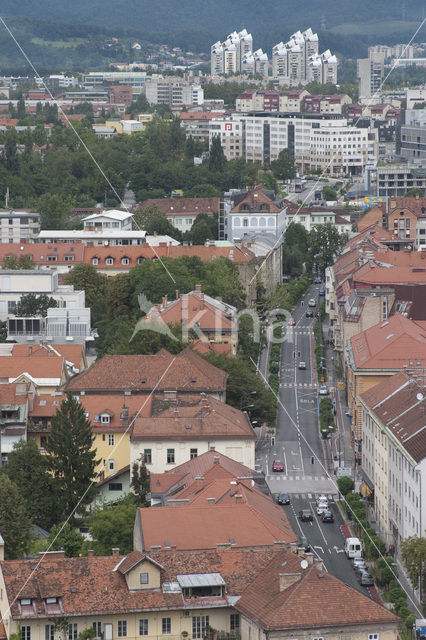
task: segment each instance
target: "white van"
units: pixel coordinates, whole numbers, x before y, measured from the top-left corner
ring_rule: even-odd
[[[350,538],[346,538],[345,543],[344,550],[348,558],[362,557],[362,546],[361,542],[358,538],[352,537],[348,537]]]

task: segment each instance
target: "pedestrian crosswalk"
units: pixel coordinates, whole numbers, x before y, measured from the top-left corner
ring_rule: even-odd
[[[338,500],[338,494],[316,493],[307,492],[303,493],[294,493],[290,490],[287,489],[286,492],[290,495],[292,499],[315,500],[321,495],[326,495],[329,502],[334,502]],[[278,494],[276,491],[275,493],[277,496]]]
[[[309,475],[289,475],[281,474],[276,473],[276,474],[266,476],[266,481],[275,480],[282,482],[295,481],[311,481],[315,482],[330,481],[330,477],[323,475],[319,476]]]
[[[281,383],[279,388],[311,388],[315,389],[319,386],[317,384],[307,383],[300,383],[295,385],[294,383]]]

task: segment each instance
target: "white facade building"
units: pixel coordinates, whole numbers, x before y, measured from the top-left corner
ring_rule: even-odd
[[[152,104],[183,105],[202,105],[204,102],[204,90],[200,84],[188,82],[174,77],[153,79],[146,82],[145,94],[148,102]]]
[[[286,43],[280,42],[272,48],[272,74],[274,78],[291,86],[295,86],[313,81],[323,84],[328,83],[337,84],[337,58],[328,50],[319,55],[319,45],[318,36],[309,28],[303,32],[297,30]]]
[[[33,242],[40,230],[40,214],[34,212],[9,210],[7,211],[0,211],[0,243],[18,243]]]
[[[108,229],[132,230],[132,224],[133,214],[126,211],[116,210],[104,210],[104,211],[90,215],[82,219],[85,232],[86,231],[97,231],[101,232]]]
[[[350,215],[344,216],[332,210],[320,208],[315,209],[309,208],[296,208],[297,213],[292,210],[286,212],[286,227],[293,222],[300,224],[309,232],[314,228],[329,223],[333,224],[340,233],[350,233],[352,228],[352,224],[350,220]]]
[[[424,535],[426,524],[426,497],[425,493],[426,473],[426,427],[424,418],[426,407],[426,395],[423,375],[421,371],[409,370],[397,374],[361,395],[363,444],[362,449],[362,467],[366,483],[374,492],[374,517],[381,536],[388,545],[395,545],[398,550],[401,541],[413,535],[420,536]]]
[[[255,60],[253,56],[253,42],[252,35],[248,33],[246,29],[242,29],[239,33],[235,31],[229,34],[223,42],[218,41],[211,46],[211,75],[225,74],[229,74],[233,75],[242,72],[251,73],[255,73]],[[266,65],[261,65],[259,60],[259,69],[263,69]],[[262,52],[262,56],[267,55]],[[264,62],[264,57],[261,61]],[[256,73],[262,72],[260,70]]]

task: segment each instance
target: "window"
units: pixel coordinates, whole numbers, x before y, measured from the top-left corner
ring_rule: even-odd
[[[230,614],[230,631],[239,631],[240,627],[240,615],[238,614],[232,613],[234,614]]]
[[[127,637],[127,621],[125,620],[119,620],[118,623],[118,637]]]
[[[54,625],[50,624],[46,625],[45,626],[45,640],[54,640]]]
[[[71,255],[66,256],[68,255],[64,256],[64,260],[67,262],[74,261],[74,257],[75,256]]]
[[[108,469],[110,470],[114,470],[115,468],[115,461],[113,459],[109,459],[111,460],[108,460]]]
[[[21,636],[22,640],[31,640],[31,626],[27,625],[25,625],[21,627]]]
[[[167,449],[167,464],[174,464],[175,462],[175,450],[173,449]]]
[[[14,314],[16,310],[16,305],[17,305],[16,301],[8,301],[8,313],[10,314]]]
[[[98,621],[92,623],[92,625],[95,632],[95,637],[100,638],[101,638],[102,634],[102,622]]]
[[[145,449],[144,452],[144,460],[145,464],[152,464],[152,450],[150,449]]]
[[[110,257],[109,257],[107,258],[106,259],[106,265],[110,265],[109,266],[113,265],[114,261],[114,259]]]
[[[130,263],[130,262],[129,258],[125,257],[123,259],[122,257],[121,263],[122,261],[122,265],[129,265]]]
[[[139,622],[139,634],[140,636],[144,636],[148,635],[148,619],[140,619]]]
[[[206,628],[209,624],[209,616],[192,616],[192,635],[194,639],[199,639],[204,637],[206,631]]]
[[[198,450],[195,448],[191,448],[190,451],[190,459],[192,459],[196,458],[198,454]]]
[[[101,418],[101,423],[108,424],[110,423],[110,416],[108,415],[102,415]]]
[[[49,255],[48,257],[48,261],[51,262],[57,261],[57,256],[55,255]]]
[[[379,634],[377,633],[373,633],[375,634],[368,634],[368,640],[379,640]]]
[[[122,483],[109,483],[109,491],[122,491]]]
[[[98,265],[99,263],[99,259],[95,257],[92,260],[92,264],[94,265]]]
[[[78,635],[77,628],[77,623],[69,623],[68,626],[68,640],[77,640]]]
[[[162,634],[170,634],[171,632],[171,618],[162,618]]]
[[[143,572],[141,573],[140,574],[140,584],[148,584],[149,582],[149,575],[147,572]]]
[[[108,437],[108,444],[111,446],[113,446],[115,442],[115,438],[114,434],[109,434]]]

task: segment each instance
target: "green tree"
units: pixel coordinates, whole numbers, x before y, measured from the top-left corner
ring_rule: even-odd
[[[226,166],[227,161],[222,148],[220,136],[214,136],[210,148],[209,163],[209,167],[210,171],[217,172],[223,172]]]
[[[76,290],[85,290],[85,304],[91,308],[93,313],[104,300],[107,279],[105,275],[98,273],[93,265],[81,263],[72,268],[65,277],[66,284],[72,284]],[[93,323],[95,321],[92,317]]]
[[[338,252],[346,241],[346,234],[340,234],[335,226],[331,223],[327,223],[316,227],[309,233],[309,248],[306,262],[308,270],[324,276],[326,267],[334,263],[335,257]]]
[[[194,245],[204,245],[207,239],[213,239],[212,229],[208,223],[204,220],[197,223],[194,223],[189,233],[189,235]]]
[[[64,520],[71,516],[71,521],[75,521],[75,511],[82,512],[85,506],[91,502],[97,490],[94,482],[96,475],[95,470],[100,461],[96,459],[96,452],[93,448],[95,438],[92,433],[91,422],[86,418],[84,408],[69,392],[51,422],[50,437],[46,443],[47,457],[47,466],[53,477],[55,489],[58,497],[58,516]]]
[[[28,548],[31,540],[31,522],[25,507],[25,503],[16,485],[10,479],[7,474],[0,474],[0,531],[5,543],[5,555],[6,559],[14,559],[22,557]]]
[[[49,547],[48,545],[49,550],[59,550],[63,549],[66,557],[77,557],[82,551],[83,545],[85,542],[85,538],[73,527],[67,522],[61,522],[51,528],[48,541]]]
[[[402,559],[408,575],[413,586],[414,587],[420,587],[421,595],[426,589],[426,537],[412,536],[402,541],[400,546]]]
[[[146,498],[147,494],[150,490],[150,477],[144,459],[143,454],[141,454],[139,460],[134,462],[132,466],[131,482],[131,486],[137,498],[139,506],[149,506],[149,503]]]
[[[21,440],[15,444],[8,457],[4,470],[14,485],[18,487],[19,491],[25,502],[27,512],[32,522],[48,530],[57,520],[56,496],[51,477],[47,470],[46,458],[40,452],[35,441],[31,439],[27,441]]]
[[[335,189],[331,186],[327,185],[325,185],[322,190],[323,199],[327,201],[336,201],[337,197]]]
[[[287,148],[281,150],[276,161],[272,161],[271,166],[272,171],[275,177],[282,180],[289,180],[294,178],[296,174],[296,170],[294,162],[294,157],[290,150]]]
[[[116,504],[107,504],[101,508],[96,509],[90,520],[89,531],[94,541],[93,545],[96,555],[111,555],[111,549],[115,547],[119,548],[121,553],[125,554],[130,553],[133,549],[133,529],[137,507],[135,497],[131,493]]]
[[[354,483],[353,479],[347,476],[342,476],[338,478],[337,483],[339,492],[345,497],[354,489]]]
[[[8,331],[7,326],[7,322],[5,321],[0,321],[0,342],[6,342],[7,338]]]
[[[308,248],[309,241],[308,238],[308,233],[304,226],[297,222],[292,222],[287,228],[285,234],[284,240],[284,244],[288,247],[298,247],[303,254],[305,254]]]
[[[166,215],[159,207],[154,204],[152,204],[142,209],[138,209],[134,216],[134,222],[137,227],[146,231],[150,235],[158,234],[161,235],[169,235],[180,242],[182,236],[181,232],[168,221]]]
[[[423,197],[424,195],[424,190],[418,187],[413,187],[415,188],[412,188],[406,192],[405,197]]]
[[[28,317],[40,315],[43,317],[47,317],[47,312],[49,308],[55,308],[59,305],[55,299],[44,294],[37,296],[33,294],[27,294],[22,296],[16,306],[15,315],[22,317]]]
[[[105,298],[107,313],[109,318],[116,318],[122,316],[131,316],[132,314],[131,296],[132,292],[130,284],[130,277],[128,273],[123,273],[107,279],[106,285]]]
[[[35,268],[35,265],[30,255],[22,254],[18,256],[14,255],[5,256],[3,263],[3,268],[13,270],[30,270]]]
[[[259,426],[264,423],[266,423],[271,426],[275,424],[276,416],[276,404],[275,399],[271,391],[266,388],[260,376],[257,376],[252,367],[240,357],[231,358],[224,355],[220,355],[212,353],[205,356],[206,359],[214,365],[226,371],[229,375],[227,383],[227,403],[236,408],[245,408],[250,406],[249,414],[252,422],[256,421]]]
[[[70,215],[71,208],[66,200],[61,195],[49,193],[45,193],[38,199],[38,209],[40,213],[41,221],[41,227],[44,230],[59,229],[65,229]]]

